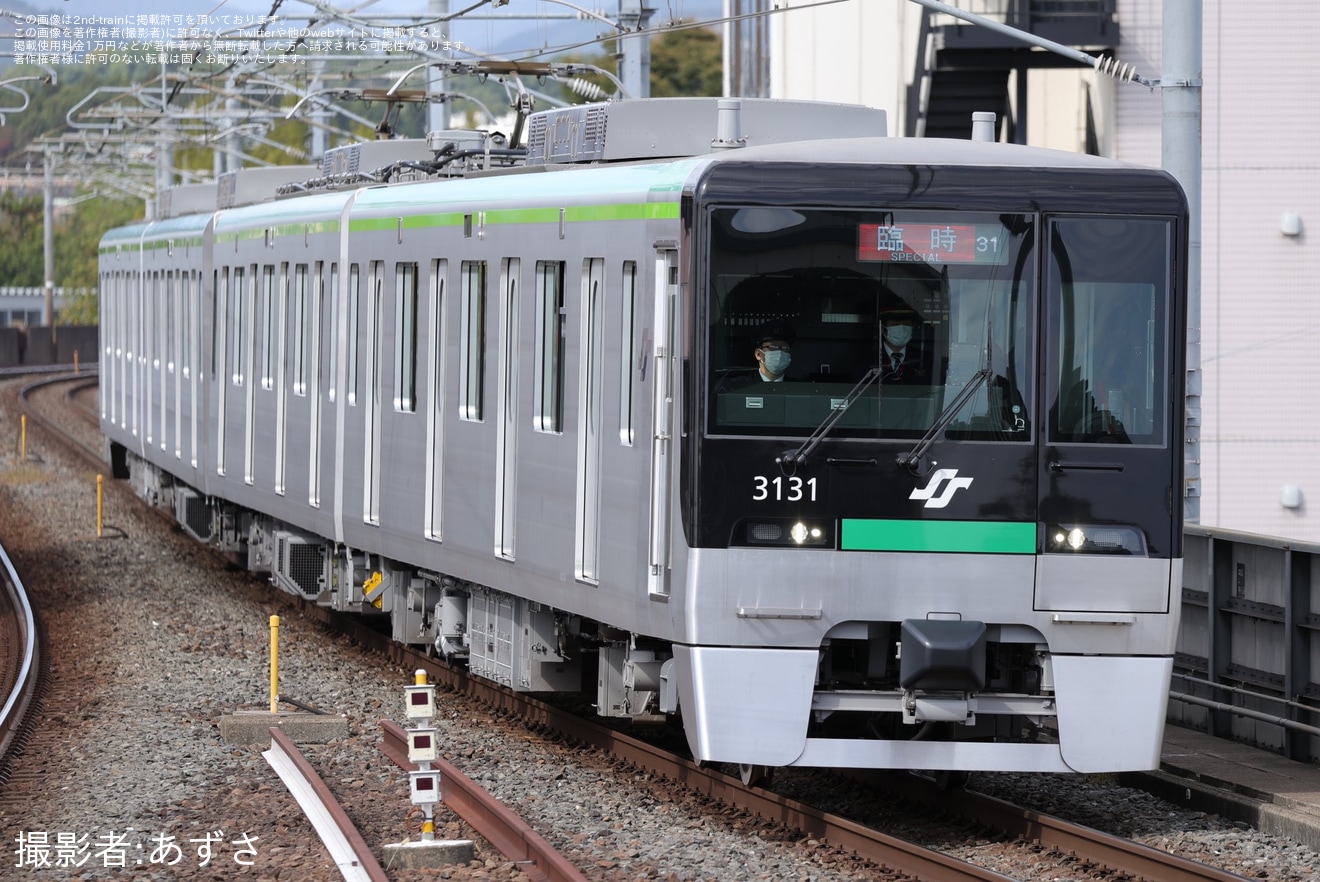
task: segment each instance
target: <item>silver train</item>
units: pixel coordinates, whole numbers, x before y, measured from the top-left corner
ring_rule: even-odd
[[[1157,767],[1175,644],[1182,570],[1182,418],[1187,206],[1170,175],[1092,157],[986,142],[886,138],[882,111],[803,102],[662,99],[584,106],[530,115],[525,148],[484,132],[453,132],[335,149],[317,167],[230,173],[205,193],[178,191],[163,218],[110,231],[100,243],[102,424],[112,469],[199,539],[240,555],[282,589],[335,609],[387,618],[394,634],[519,691],[591,691],[600,715],[646,719],[679,714],[694,758],[759,770],[788,766],[1097,772]]]

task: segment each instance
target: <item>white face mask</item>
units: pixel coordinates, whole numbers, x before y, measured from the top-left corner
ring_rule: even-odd
[[[892,325],[885,328],[885,339],[894,349],[901,349],[906,346],[913,336],[913,327],[909,325]]]
[[[782,351],[762,350],[763,364],[768,372],[777,376],[782,375],[787,369],[791,361],[791,357],[790,353]]]

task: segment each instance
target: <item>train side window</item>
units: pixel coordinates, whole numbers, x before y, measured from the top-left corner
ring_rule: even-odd
[[[247,326],[247,289],[245,285],[245,270],[242,266],[233,268],[232,300],[230,337],[233,342],[232,357],[232,384],[240,387],[244,385],[245,362],[245,333]]]
[[[635,327],[636,261],[624,261],[623,266],[621,293],[621,335],[619,423],[619,440],[623,446],[632,446],[634,442],[634,424],[633,420],[634,384],[633,364],[635,357]]]
[[[223,344],[223,336],[221,332],[221,321],[227,317],[227,290],[230,270],[226,267],[213,270],[213,291],[211,325],[211,346],[210,377],[213,382],[216,377],[220,359],[220,348]]]
[[[226,379],[229,336],[233,333],[230,324],[230,267],[225,267],[215,271],[212,325],[212,379],[216,386],[216,399],[215,416],[216,420],[215,455],[216,473],[223,477],[226,471],[227,391],[229,383]]]
[[[272,386],[276,393],[275,419],[274,492],[281,497],[286,494],[287,453],[287,400],[290,358],[293,353],[290,343],[290,315],[292,308],[290,265],[287,261],[282,261],[279,265],[276,293],[277,297],[276,307],[273,311],[275,317],[274,374]]]
[[[327,378],[327,398],[332,402],[336,400],[337,388],[338,344],[339,289],[338,285],[339,273],[337,263],[332,263],[330,268],[328,306],[329,304],[327,345],[328,355]]]
[[[148,275],[148,298],[146,346],[148,360],[153,370],[160,367],[163,347],[158,337],[161,333],[160,306],[160,274],[157,270]]]
[[[460,313],[461,334],[460,343],[460,369],[459,410],[460,418],[479,422],[483,417],[485,337],[486,331],[486,263],[482,261],[464,261],[461,268],[462,282]]]
[[[416,377],[418,290],[418,263],[396,263],[395,282],[396,314],[395,333],[394,407],[397,412],[416,412]]]
[[[274,265],[263,265],[260,290],[261,306],[260,310],[262,325],[261,360],[261,385],[263,389],[270,390],[274,388],[273,366],[274,362],[275,289]]]
[[[1048,297],[1051,340],[1049,438],[1052,442],[1160,445],[1165,443],[1169,357],[1164,344],[1168,319],[1172,244],[1171,223],[1160,219],[1071,218],[1054,220],[1050,230]]]
[[[178,328],[177,322],[178,314],[176,303],[178,295],[177,277],[175,271],[171,270],[164,273],[165,283],[165,322],[162,335],[165,341],[164,351],[166,366],[169,373],[174,373],[176,368],[176,359]]]
[[[243,482],[248,485],[254,485],[256,464],[256,426],[257,420],[256,397],[261,367],[259,362],[258,327],[261,313],[260,304],[260,283],[259,264],[252,263],[247,266],[246,288],[242,295],[245,304],[243,338],[246,345],[243,351],[244,366],[243,371],[246,378],[246,390],[243,400],[242,416],[243,456]]]
[[[359,264],[350,265],[348,299],[348,323],[346,363],[347,373],[346,387],[347,403],[351,406],[356,406],[359,367],[358,358],[358,340],[361,274]]]
[[[564,262],[538,261],[536,265],[536,336],[534,358],[535,371],[534,388],[534,426],[537,431],[557,434],[562,432],[564,376],[563,356],[565,323],[563,278]]]
[[[196,306],[194,298],[199,296],[198,276],[194,270],[181,275],[182,298],[181,303],[181,336],[180,361],[183,377],[190,380],[193,373],[192,365],[193,339],[195,328]]]
[[[110,314],[113,308],[114,289],[111,274],[104,272],[98,272],[98,284],[103,297],[107,304],[107,308],[101,322],[101,337],[102,351],[101,360],[108,363],[108,357],[111,351],[114,332],[113,320]],[[0,315],[4,322],[4,326],[8,325],[7,314]]]
[[[291,308],[293,324],[292,335],[293,391],[296,396],[307,396],[307,363],[308,273],[308,264],[296,264],[295,269],[293,292]]]

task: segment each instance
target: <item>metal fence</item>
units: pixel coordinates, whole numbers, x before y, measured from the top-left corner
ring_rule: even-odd
[[[0,328],[0,367],[22,367],[71,364],[78,362],[90,364],[98,361],[98,326],[40,326],[25,328]]]
[[[1185,559],[1182,596],[1182,615],[1168,717],[1171,722],[1279,752],[1291,759],[1308,762],[1320,756],[1320,686],[1314,679],[1320,668],[1320,588],[1313,581],[1320,544],[1190,525],[1185,529]]]

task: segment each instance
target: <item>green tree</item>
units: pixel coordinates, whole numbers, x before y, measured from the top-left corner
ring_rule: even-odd
[[[692,28],[667,32],[651,42],[651,73],[650,80],[651,96],[658,97],[720,96],[723,89],[723,54],[721,37],[714,31],[706,28]]]
[[[43,253],[43,202],[40,196],[20,196],[7,190],[0,195],[0,284],[23,287],[44,286]]]
[[[721,95],[723,88],[723,60],[722,39],[716,31],[704,28],[687,28],[669,31],[651,40],[650,94],[654,97],[708,97]],[[618,71],[617,42],[608,41],[602,44],[603,53],[595,55],[573,54],[555,59],[562,62],[578,62],[593,65],[616,75]],[[611,95],[617,86],[605,76],[585,73],[581,78],[597,85]],[[574,103],[587,103],[591,101],[562,87],[560,97]]]
[[[58,225],[55,234],[55,284],[68,292],[83,289],[90,293],[67,298],[58,318],[59,323],[71,325],[96,324],[99,318],[99,301],[96,293],[98,282],[98,243],[107,230],[144,217],[144,207],[141,202],[121,199],[97,198],[79,204],[70,217]]]
[[[69,295],[66,289],[62,308],[57,311],[56,325],[68,326],[72,325],[83,326],[95,325],[99,323],[99,298],[95,291],[91,291]]]

